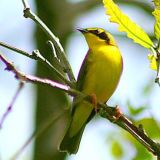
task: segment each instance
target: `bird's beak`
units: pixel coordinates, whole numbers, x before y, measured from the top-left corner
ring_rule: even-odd
[[[84,34],[89,32],[87,31],[89,30],[81,28],[77,28],[77,30]]]

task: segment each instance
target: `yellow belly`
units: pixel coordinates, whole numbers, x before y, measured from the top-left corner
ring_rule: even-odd
[[[82,91],[83,92],[89,95],[91,94],[95,94],[97,98],[97,101],[102,102],[106,102],[111,96],[115,90],[119,81],[122,70],[122,60],[119,49],[117,47],[113,46],[106,46],[104,47],[97,49],[99,50],[94,50],[94,52],[91,51],[88,56],[88,67],[87,74],[83,76],[85,76],[85,80]]]
[[[115,90],[119,81],[122,70],[122,60],[119,49],[115,46],[106,46],[104,47],[98,47],[98,50],[94,49],[93,48],[94,52],[90,52],[87,58],[87,68],[86,75],[84,75],[85,78],[84,83],[82,88],[82,92],[88,95],[95,94],[98,102],[106,102],[111,96]],[[72,124],[70,128],[70,134],[69,132],[70,137],[72,137],[78,133],[89,117],[93,109],[93,107],[90,103],[83,101],[77,105],[73,116]]]

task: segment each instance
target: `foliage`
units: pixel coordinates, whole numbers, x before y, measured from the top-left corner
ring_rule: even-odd
[[[144,47],[149,48],[150,48],[154,45],[153,44],[151,40],[147,34],[143,31],[143,29],[130,19],[127,15],[123,13],[117,5],[111,0],[103,0],[104,5],[106,9],[106,14],[110,16],[110,21],[118,24],[119,26],[119,31],[124,32],[126,32],[128,37],[135,41],[137,43],[138,43]]]
[[[160,48],[158,47],[160,46],[156,47],[155,46],[145,31],[137,24],[130,19],[127,15],[123,13],[120,9],[113,1],[114,0],[103,0],[104,6],[106,9],[106,14],[110,16],[110,21],[118,24],[119,25],[118,29],[122,32],[126,32],[128,37],[132,39],[135,42],[139,44],[144,47],[152,50],[152,53],[148,55],[148,58],[150,62],[150,68],[154,70],[158,70],[156,71],[159,72],[159,64],[160,62],[157,55],[159,51],[156,50]],[[157,0],[154,1],[155,5],[155,9],[153,13],[154,16],[156,21],[154,27],[154,31],[156,39],[159,41],[160,37],[160,8],[159,1]],[[157,74],[158,76],[158,73]]]
[[[160,39],[160,9],[156,8],[152,13],[154,15],[155,19],[154,31],[155,35],[158,40]]]

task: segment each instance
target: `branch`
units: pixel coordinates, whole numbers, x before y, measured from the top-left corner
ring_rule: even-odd
[[[125,115],[121,114],[119,118],[117,120],[116,117],[117,112],[119,115],[119,106],[116,106],[118,107],[112,109],[113,114],[112,112],[113,117],[111,117],[111,115],[108,116],[108,112],[106,115],[107,110],[106,109],[106,105],[102,104],[104,105],[101,104],[99,113],[102,117],[106,118],[112,122],[116,124],[125,130],[129,133],[137,140],[150,152],[158,158],[160,158],[160,147],[159,143],[154,142],[145,132],[142,128],[135,126]],[[111,113],[110,111],[109,115],[110,113]]]
[[[2,61],[6,66],[6,70],[13,72],[15,75],[15,77],[21,81],[35,83],[41,84],[48,85],[54,88],[60,89],[60,90],[64,91],[70,95],[73,96],[79,95],[82,96],[81,92],[75,90],[70,88],[70,87],[63,84],[58,83],[52,80],[38,77],[31,75],[24,74],[24,73],[16,69],[12,62],[11,62],[5,58],[5,56],[0,53],[0,58]]]
[[[25,84],[21,81],[20,80],[19,86],[10,104],[7,108],[7,109],[0,120],[0,129],[1,129],[4,122],[7,117],[12,110],[14,104],[18,96],[24,85]]]
[[[39,17],[32,12],[30,8],[28,2],[27,4],[27,0],[22,0],[24,7],[24,16],[25,18],[29,18],[33,20],[46,34],[52,42],[54,45],[57,51],[57,56],[60,60],[63,65],[64,63],[64,69],[68,76],[71,82],[74,83],[76,82],[75,78],[70,65],[66,57],[66,55],[62,46],[59,41],[59,40],[51,31],[43,22]]]
[[[49,68],[52,72],[56,73],[59,78],[65,83],[70,86],[73,86],[73,83],[66,79],[64,75],[55,68],[47,59],[43,57],[41,53],[40,54],[39,50],[35,50],[31,53],[33,54],[31,54],[27,52],[12,46],[3,42],[0,42],[0,46],[1,46],[16,52],[17,53],[18,53],[32,59],[40,61],[42,63]]]
[[[120,107],[112,107],[105,104],[99,103],[97,104],[98,108],[98,113],[100,116],[105,118],[119,126],[128,132],[135,138],[149,151],[154,155],[160,158],[160,145],[147,136],[144,130],[143,132],[142,130],[143,129],[136,126],[126,117],[121,112],[119,108]],[[74,97],[78,96],[81,97],[81,96],[85,98],[83,100],[90,102],[91,103],[92,103],[92,99],[91,97],[84,94],[79,91],[76,90],[68,87],[68,86],[58,83],[48,79],[44,79],[30,75],[27,75],[17,70],[12,63],[7,60],[1,53],[0,55],[0,59],[5,63],[6,67],[7,70],[12,72],[14,73],[16,78],[27,82],[38,83],[45,85],[49,85],[50,86],[61,90],[65,92]]]

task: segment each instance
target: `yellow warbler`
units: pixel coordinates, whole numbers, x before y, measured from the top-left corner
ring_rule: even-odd
[[[86,29],[78,29],[84,36],[89,46],[89,50],[83,62],[78,76],[77,83],[77,89],[81,91],[87,95],[93,95],[96,97],[96,101],[99,102],[106,103],[111,96],[115,90],[119,81],[122,72],[123,66],[122,58],[118,47],[112,35],[108,32],[103,29],[99,28],[88,28]],[[67,131],[59,147],[60,151],[66,151],[71,154],[77,153],[83,132],[86,125],[91,119],[95,114],[95,109],[93,105],[83,100],[74,105],[73,104],[72,115],[72,119]]]

